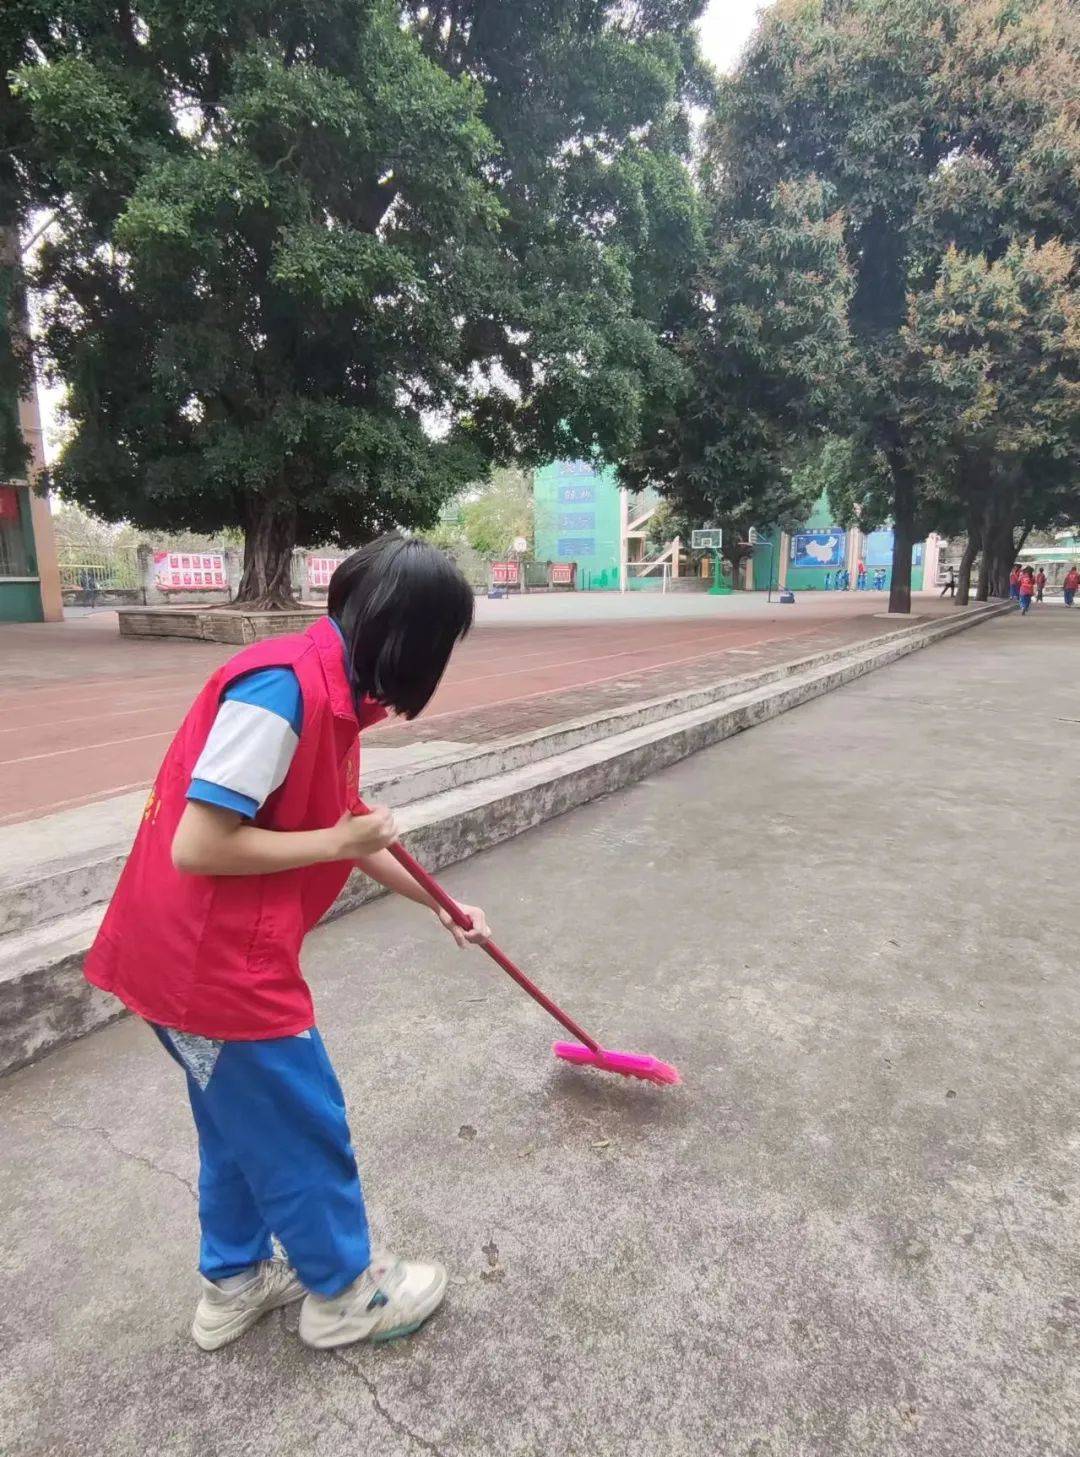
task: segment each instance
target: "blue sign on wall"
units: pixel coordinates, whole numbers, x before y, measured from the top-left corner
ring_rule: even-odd
[[[867,534],[864,562],[869,567],[890,567],[892,563],[894,534],[892,530],[878,530]]]
[[[834,528],[824,531],[793,534],[791,541],[791,561],[796,567],[813,568],[835,568],[843,564],[846,534],[843,530]]]
[[[558,539],[556,544],[558,561],[569,562],[594,555],[596,550],[595,537],[569,537]]]
[[[582,484],[569,486],[565,485],[558,488],[558,501],[562,504],[591,504],[595,502],[595,486]]]
[[[595,514],[592,510],[584,512],[576,512],[560,513],[558,517],[558,530],[563,531],[592,531],[595,526]]]
[[[893,562],[894,542],[894,532],[889,528],[868,533],[866,540],[865,564],[869,568],[883,567],[891,568]],[[912,552],[912,565],[917,568],[923,565],[924,559],[925,543],[915,543]]]

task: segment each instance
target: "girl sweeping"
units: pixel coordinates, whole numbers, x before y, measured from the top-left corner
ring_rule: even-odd
[[[302,940],[336,898],[355,865],[384,886],[433,910],[460,945],[488,938],[487,920],[478,908],[465,907],[474,929],[463,933],[389,856],[396,832],[389,810],[358,816],[358,733],[394,710],[411,720],[428,704],[455,645],[472,626],[473,593],[455,567],[428,544],[388,536],[341,562],[329,585],[328,614],[302,633],[247,647],[212,676],[175,736],[150,795],[138,835],[86,966],[86,976],[152,1025],[162,1045],[184,1070],[198,1136],[201,1293],[192,1332],[202,1349],[213,1350],[237,1338],[268,1311],[304,1297],[299,1334],[317,1348],[413,1332],[442,1303],[447,1277],[441,1265],[373,1256],[343,1097],[318,1031],[299,959]],[[272,1235],[284,1246],[289,1262],[273,1256]]]

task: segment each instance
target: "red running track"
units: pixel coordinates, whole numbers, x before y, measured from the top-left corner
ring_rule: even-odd
[[[149,785],[178,723],[210,672],[231,653],[228,648],[194,642],[121,640],[111,612],[52,625],[0,627],[0,825],[69,808]],[[700,663],[729,651],[806,635],[853,614],[832,609],[791,617],[691,618],[549,625],[479,626],[459,649],[433,702],[415,728],[418,737],[438,737],[439,716],[498,706],[501,733],[506,733],[507,705],[534,703],[543,696],[644,674],[643,695],[648,695],[648,675],[683,664]],[[401,743],[402,725],[394,725],[394,744]]]

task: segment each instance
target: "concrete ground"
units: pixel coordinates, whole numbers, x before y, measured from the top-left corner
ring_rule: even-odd
[[[677,1062],[686,1084],[668,1091],[566,1068],[550,1059],[548,1021],[479,955],[459,956],[405,903],[377,903],[314,934],[308,960],[325,1036],[345,1086],[376,1231],[392,1247],[444,1257],[454,1276],[446,1309],[414,1340],[320,1355],[297,1342],[295,1310],[269,1319],[237,1345],[210,1357],[192,1346],[195,1148],[177,1072],[137,1023],[121,1022],[0,1083],[0,1348],[0,1447],[8,1457],[46,1454],[343,1454],[535,1457],[901,1457],[1072,1457],[1080,1448],[1080,1179],[1077,1175],[1080,1019],[1074,862],[1080,719],[1075,686],[1080,615],[1050,608],[1025,621],[1011,615],[928,650],[454,869],[451,888],[486,905],[501,940],[599,1036]]]
[[[537,595],[478,602],[478,626],[459,649],[428,711],[415,724],[387,723],[364,737],[366,747],[394,753],[431,741],[466,744],[492,741],[695,686],[766,664],[865,639],[893,627],[876,618],[885,601],[876,593],[802,593],[794,606],[768,605],[763,594],[721,596],[638,593]],[[235,651],[230,647],[190,641],[120,639],[115,612],[101,610],[50,625],[0,624],[0,826],[71,809],[128,792],[141,797],[183,715],[211,672]],[[952,605],[928,593],[917,600],[917,614],[949,613]]]

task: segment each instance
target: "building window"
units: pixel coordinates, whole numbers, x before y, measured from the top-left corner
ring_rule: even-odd
[[[20,513],[20,502],[18,489],[13,486],[0,486],[0,577],[8,576],[21,577],[31,575],[25,539]]]

